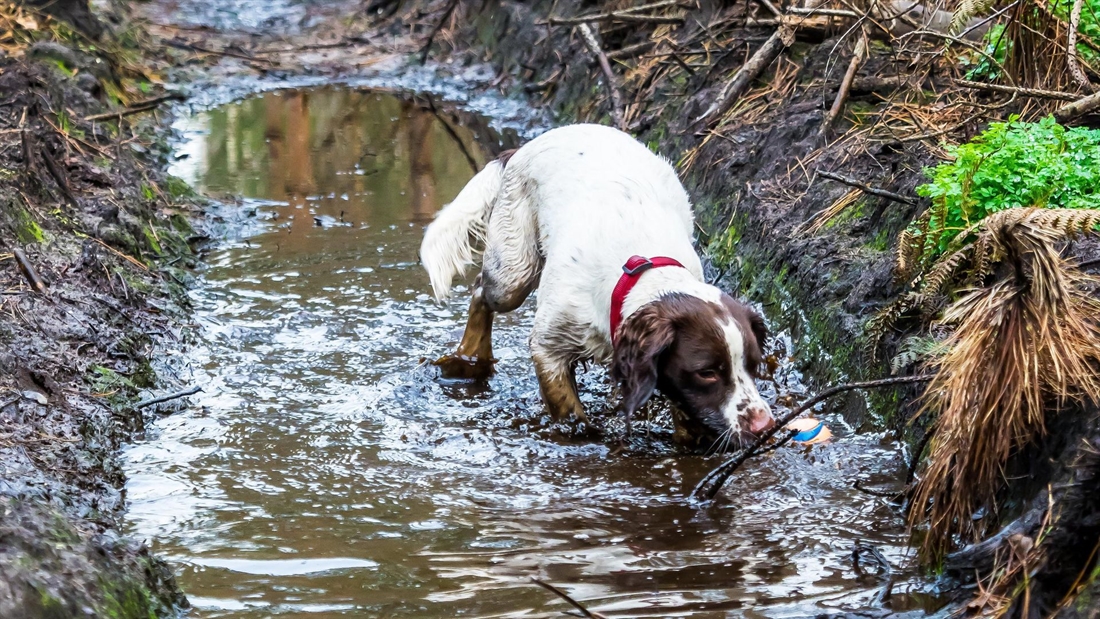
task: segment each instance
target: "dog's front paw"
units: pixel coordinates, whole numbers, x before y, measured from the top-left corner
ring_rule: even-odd
[[[470,380],[481,380],[488,379],[494,372],[494,366],[497,360],[492,358],[485,359],[460,355],[445,355],[431,363],[440,368],[442,377],[447,379]]]

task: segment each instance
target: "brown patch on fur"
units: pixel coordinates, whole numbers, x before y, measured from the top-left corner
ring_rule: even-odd
[[[690,295],[671,294],[644,306],[626,318],[620,327],[612,367],[612,377],[619,382],[623,395],[623,407],[628,419],[648,400],[656,388],[671,398],[688,416],[719,435],[729,429],[721,410],[724,404],[736,389],[756,387],[739,385],[723,329],[732,320],[738,324],[744,343],[743,367],[751,377],[757,376],[763,359],[762,349],[766,331],[763,321],[752,309],[724,295],[721,307]]]
[[[542,399],[547,406],[554,420],[559,421],[567,419],[572,415],[578,422],[586,422],[587,418],[578,394],[575,375],[575,367],[570,366],[564,375],[557,371],[558,366],[536,356],[534,361]]]
[[[502,168],[506,168],[508,163],[511,158],[519,149],[509,149],[503,151],[498,155],[496,160],[501,163]]]

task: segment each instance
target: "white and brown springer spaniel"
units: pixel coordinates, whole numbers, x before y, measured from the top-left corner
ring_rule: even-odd
[[[612,361],[611,373],[621,387],[627,420],[659,389],[693,419],[718,434],[759,433],[775,423],[753,380],[761,364],[766,329],[760,315],[703,280],[702,265],[692,246],[693,221],[690,201],[670,164],[621,131],[598,125],[582,124],[554,129],[484,167],[428,227],[419,252],[437,300],[448,298],[453,279],[474,262],[477,247],[484,246],[481,271],[474,286],[467,325],[457,352],[436,361],[446,377],[487,378],[492,372],[491,326],[494,313],[514,311],[538,285],[537,310],[529,342],[543,399],[556,419],[586,419],[576,388],[575,366],[585,360]]]

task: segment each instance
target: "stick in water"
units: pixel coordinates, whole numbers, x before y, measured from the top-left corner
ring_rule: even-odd
[[[194,386],[187,389],[152,398],[138,402],[134,407],[136,409],[144,408],[152,405],[157,404],[187,396],[190,396],[203,390],[200,386]]]
[[[897,385],[930,381],[934,375],[920,375],[914,376],[896,377],[834,386],[816,395],[780,418],[772,428],[764,433],[752,444],[737,455],[718,466],[705,476],[692,491],[691,499],[704,502],[712,500],[728,479],[748,459],[765,451],[763,445],[784,427],[803,413],[832,396],[844,392],[857,389],[877,388]],[[797,433],[793,432],[779,442],[783,444],[790,440]]]
[[[583,616],[596,619],[606,619],[606,616],[596,612],[590,611],[579,602],[557,587],[540,579],[532,577],[531,581],[553,593],[561,598],[578,610]]]

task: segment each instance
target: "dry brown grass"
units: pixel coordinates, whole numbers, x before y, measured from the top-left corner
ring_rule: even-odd
[[[1060,242],[1077,235],[1094,232],[1100,223],[1100,210],[1041,209],[1029,208],[1004,210],[985,219],[968,258],[973,262],[1000,266],[1005,275],[993,285],[970,290],[945,310],[942,322],[958,326],[945,342],[946,353],[931,363],[937,373],[924,394],[923,414],[937,415],[930,455],[913,497],[910,526],[929,526],[921,549],[922,559],[936,564],[953,545],[953,540],[973,541],[988,533],[987,528],[997,524],[995,496],[1005,483],[1002,469],[1010,457],[1045,432],[1045,415],[1072,400],[1098,398],[1100,379],[1094,364],[1100,359],[1100,305],[1088,288],[1099,283],[1096,278],[1083,273],[1059,254]],[[984,508],[990,515],[975,522],[972,516]]]

